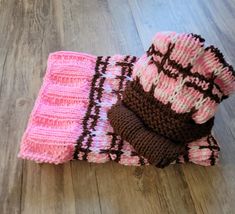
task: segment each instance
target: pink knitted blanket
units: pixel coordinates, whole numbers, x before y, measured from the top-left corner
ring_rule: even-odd
[[[68,52],[56,52],[49,55],[46,74],[37,99],[29,120],[27,128],[22,139],[19,157],[26,159],[33,160],[40,163],[52,163],[56,164],[63,163],[73,159],[86,160],[90,162],[102,163],[112,160],[125,165],[141,165],[148,164],[147,160],[137,154],[129,143],[124,141],[114,133],[107,119],[107,110],[122,96],[121,94],[127,82],[131,80],[132,70],[137,58],[133,56],[127,56],[117,55],[105,57],[98,57],[82,53]],[[188,151],[186,155],[178,157],[176,163],[192,162],[203,166],[213,165],[217,162],[218,158],[219,147],[212,135],[190,143],[186,146]]]

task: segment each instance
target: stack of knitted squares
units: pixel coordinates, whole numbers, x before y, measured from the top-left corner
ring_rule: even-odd
[[[211,132],[217,107],[221,101],[229,96],[235,89],[235,75],[232,67],[227,63],[219,50],[213,46],[205,47],[204,40],[200,36],[192,34],[169,32],[162,32],[156,34],[148,51],[141,57],[117,55],[111,56],[95,56],[83,53],[67,52],[56,52],[49,55],[46,73],[37,99],[21,142],[19,157],[41,163],[64,163],[71,160],[84,160],[97,163],[102,163],[112,160],[125,165],[139,165],[152,164],[161,168],[173,163],[181,163],[190,162],[205,166],[217,164],[220,149]]]

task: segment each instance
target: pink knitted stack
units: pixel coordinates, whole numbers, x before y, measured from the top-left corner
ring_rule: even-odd
[[[125,165],[139,165],[148,164],[147,160],[137,154],[129,143],[121,139],[115,134],[107,119],[107,112],[114,103],[122,96],[121,93],[124,89],[127,81],[130,81],[133,68],[136,63],[137,58],[132,56],[126,56],[116,55],[109,57],[98,57],[82,53],[68,52],[56,52],[49,55],[46,74],[37,99],[29,120],[27,128],[23,136],[20,150],[19,157],[42,163],[63,163],[73,159],[86,160],[90,162],[102,163],[113,160]],[[217,163],[219,147],[212,136],[208,136],[199,140],[190,143],[186,146],[187,154],[178,158],[176,162],[181,163],[189,161],[201,165],[212,165]],[[199,65],[205,68],[213,65],[219,75],[222,75],[224,67],[222,68],[219,62],[213,62],[214,53],[208,50],[208,60]],[[195,121],[202,122],[211,115],[205,108],[201,110],[203,116],[194,115]],[[146,62],[147,54],[138,61],[134,73],[134,77],[138,74],[141,64]],[[225,80],[222,87],[224,91],[230,90],[227,85],[228,81]],[[175,109],[178,111],[187,111],[187,106],[183,105],[181,109]],[[214,104],[206,100],[208,107],[213,108]],[[161,93],[155,93],[164,102],[165,96],[161,97]],[[165,49],[164,45],[160,44],[159,49]],[[146,84],[145,90],[148,90],[148,85]],[[180,102],[183,98],[178,97]],[[194,54],[199,54],[202,52],[198,52]]]

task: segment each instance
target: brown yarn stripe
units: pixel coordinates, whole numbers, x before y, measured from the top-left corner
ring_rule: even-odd
[[[121,98],[121,91],[123,87],[123,83],[125,78],[126,68],[126,67],[130,65],[129,64],[125,62],[130,58],[130,56],[126,56],[124,59],[124,62],[118,62],[117,61],[116,66],[121,66],[121,76],[118,78],[120,79],[119,84],[118,91],[120,92],[116,95],[118,95],[118,100],[122,99]],[[123,141],[121,138],[118,142],[118,149],[116,155],[115,161],[118,162],[119,162],[122,154]]]
[[[145,164],[144,157],[143,159],[140,155],[139,157],[139,164],[141,165],[145,165]]]
[[[87,135],[87,134],[91,134],[90,133],[88,129],[88,121],[90,117],[92,109],[95,103],[94,100],[95,86],[96,82],[98,79],[99,78],[98,73],[99,73],[98,68],[100,64],[102,57],[97,57],[97,59],[95,69],[95,75],[94,75],[92,80],[90,93],[89,96],[89,104],[87,110],[87,111],[83,119],[82,125],[83,123],[82,129],[83,127],[83,131],[82,133],[78,139],[76,144],[74,153],[73,157],[74,159],[78,159],[78,155],[81,150],[82,143],[84,139]]]
[[[132,67],[134,66],[133,63],[135,63],[137,61],[137,57],[134,56],[134,58],[133,56],[128,67],[128,69],[127,76],[130,77],[132,73],[132,69],[133,71]]]
[[[193,67],[192,66],[189,62],[189,64],[185,69],[179,62],[178,64],[175,60],[171,60],[169,57],[168,61],[172,68],[179,69],[179,71],[182,71],[182,73],[187,75],[190,74],[190,76],[198,78],[203,81],[207,82],[211,85],[215,85],[218,90],[222,93],[224,92],[221,90],[219,85],[214,82],[214,77],[212,77],[209,79],[205,77],[199,73],[197,72],[193,73],[189,70]],[[193,37],[199,38],[201,42],[205,39],[201,38],[199,35],[191,34],[195,36]],[[163,56],[163,54],[158,51],[157,50],[154,54],[159,56]],[[224,62],[220,62],[224,64],[226,63]],[[216,56],[219,58],[222,58],[218,56]],[[209,48],[204,49],[206,50]],[[228,63],[227,66],[229,66]],[[153,48],[154,50],[154,45]]]
[[[126,81],[126,76],[130,77],[132,72],[133,63],[135,62],[137,58],[136,57],[132,57],[130,60],[130,56],[126,56],[122,62],[118,62],[117,61],[116,66],[121,66],[121,76],[119,76],[120,81],[119,81],[118,96],[118,100],[120,100],[122,96],[122,91],[124,83],[125,79]],[[124,141],[121,138],[118,142],[118,149],[116,155],[115,161],[118,162],[120,161],[121,157],[122,153],[123,154],[122,150]],[[118,141],[115,141],[115,145],[116,143]],[[117,136],[115,139],[117,140]]]
[[[125,62],[119,62],[116,63],[117,66],[121,66],[122,67],[121,72],[121,76],[119,76],[120,82],[119,80],[119,85],[118,90],[120,93],[118,93],[118,100],[119,100],[121,99],[121,91],[123,87],[123,82],[126,77],[125,78],[126,66],[129,66],[127,62],[126,64],[126,62],[130,57],[131,56],[126,56],[124,59]]]
[[[210,160],[210,164],[213,165],[215,165],[216,158],[215,160],[214,150],[212,149],[211,155],[209,159]],[[207,140],[209,144],[210,147],[211,145],[211,140],[214,144],[215,143],[215,139],[211,136],[208,136]]]
[[[206,149],[207,148],[211,150],[215,150],[220,151],[220,148],[217,146],[213,146],[209,145],[207,146],[199,146],[199,149]]]
[[[121,138],[118,143],[118,148],[116,152],[116,159],[115,157],[114,161],[119,162],[121,158],[121,156],[123,153],[122,149],[123,147],[124,142]]]
[[[161,57],[165,54],[163,54],[159,51],[155,49],[154,45],[153,43],[147,51],[147,56],[154,55],[156,55]]]
[[[103,76],[101,75],[106,73],[108,62],[110,58],[110,55],[103,60],[105,61],[100,61],[100,63],[103,67],[101,69],[101,73],[99,72],[100,66],[97,67],[98,78],[101,78],[99,79],[100,81],[98,87],[95,87],[95,91],[97,94],[97,96],[95,100],[99,100],[97,101],[101,102],[101,100],[103,92],[103,86],[106,78]],[[95,115],[91,115],[91,117],[93,120],[89,129],[90,130],[94,131],[97,124],[98,120],[100,117],[99,115],[101,106],[97,105],[95,105]],[[90,149],[89,149],[92,143],[93,137],[95,135],[89,134],[87,142],[87,147],[84,155],[83,156],[83,160],[87,160],[88,153],[90,152]]]
[[[212,45],[210,46],[205,48],[205,51],[210,50],[212,51],[219,60],[221,64],[223,64],[224,67],[229,67],[229,70],[231,70],[233,75],[235,76],[235,73],[233,67],[226,62],[223,55],[218,48],[217,48]],[[154,49],[156,48],[154,47],[153,43],[147,52],[147,54],[148,56],[153,55],[157,55],[161,57],[164,55],[159,51]],[[203,43],[205,42],[205,39],[200,36],[201,35],[191,33],[190,36],[191,34],[194,38],[199,39],[200,42]],[[180,67],[182,67],[182,65],[178,63],[174,60],[168,59],[170,61],[171,65],[172,66],[176,65]],[[201,78],[205,78],[207,81],[208,79],[198,73],[193,73],[189,72],[192,74],[196,74],[201,76]],[[214,84],[221,93],[223,93],[219,86],[215,83]]]
[[[130,76],[132,72],[133,63],[138,59],[135,56],[131,58],[130,62],[127,62],[130,57],[131,56],[126,56],[123,61],[117,62],[116,61],[116,66],[122,66],[121,75],[116,77],[119,79],[120,79],[119,86],[118,90],[114,91],[113,89],[112,93],[115,93],[121,100],[121,93],[120,93],[123,88],[124,81],[126,80],[126,76]],[[110,154],[116,154],[117,157],[116,157],[115,161],[119,162],[123,153],[122,148],[123,144],[122,140],[119,140],[116,134],[112,132],[109,132],[106,134],[112,136],[111,145],[110,144],[110,149],[102,149],[100,152],[100,154],[108,153],[110,157]],[[117,143],[118,140],[118,143],[119,141],[117,150],[113,149]],[[126,72],[126,67],[128,67],[128,71],[126,75]],[[110,158],[111,160],[111,157]]]
[[[189,34],[192,35],[194,38],[199,39],[199,40],[201,43],[205,42],[205,39],[201,37],[203,36],[197,34],[191,33]]]
[[[185,162],[189,162],[189,148],[187,144],[185,147],[185,155],[184,153],[183,158]]]
[[[220,87],[219,85],[214,82],[215,76],[213,76],[210,78],[209,79],[197,72],[193,73],[191,72],[191,68],[194,67],[190,64],[185,68],[183,68],[183,66],[175,61],[175,60],[168,59],[168,62],[171,67],[177,69],[185,76],[187,76],[189,74],[191,77],[198,78],[198,79],[207,83],[209,83],[209,87],[207,87],[213,89],[213,84],[223,95],[223,92]]]
[[[164,72],[164,74],[171,78],[175,79],[179,76],[180,72],[184,77],[188,75],[193,78],[197,78],[201,81],[207,83],[209,83],[209,86],[207,90],[205,90],[201,87],[199,86],[195,83],[190,82],[186,82],[187,87],[192,87],[196,90],[198,90],[201,94],[202,92],[205,97],[209,97],[219,103],[221,99],[217,95],[212,93],[212,89],[214,85],[223,95],[223,92],[219,86],[219,85],[214,82],[214,77],[208,79],[202,75],[196,72],[197,73],[192,73],[191,71],[192,65],[189,63],[187,67],[185,69],[179,62],[178,64],[175,60],[171,60],[170,57],[174,47],[174,44],[170,44],[166,53],[166,54],[161,53],[161,52],[154,49],[154,45],[153,44],[147,52],[147,56],[152,56],[151,58],[151,62],[155,64],[158,69],[159,70]],[[180,71],[176,75],[175,73],[171,73],[171,71],[163,67],[165,64],[166,60],[167,59],[168,64],[173,68],[178,70],[176,71]],[[158,61],[154,60],[152,55],[156,55],[161,57],[163,56],[161,63],[157,62]]]
[[[87,157],[87,153],[90,152],[89,147],[90,147],[92,138],[90,130],[92,127],[88,128],[88,121],[93,117],[93,122],[92,124],[93,128],[95,127],[97,119],[98,119],[98,115],[95,116],[97,117],[92,116],[91,114],[92,110],[95,105],[95,93],[97,89],[96,88],[96,84],[101,75],[99,71],[99,69],[100,65],[104,65],[104,67],[107,67],[109,57],[107,57],[105,61],[107,63],[102,62],[102,57],[100,56],[98,57],[97,57],[95,69],[95,73],[92,80],[91,87],[89,95],[89,103],[86,114],[85,115],[83,119],[82,125],[83,131],[79,138],[78,139],[75,147],[74,156],[73,154],[74,159],[78,159],[78,155],[80,151],[85,152],[85,158]],[[86,149],[82,148],[82,143],[87,135],[89,135],[89,142]],[[99,113],[99,108],[98,111],[96,109],[95,113]],[[100,97],[102,95],[102,91],[101,90],[101,94]]]

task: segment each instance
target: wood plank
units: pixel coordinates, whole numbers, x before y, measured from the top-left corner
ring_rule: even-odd
[[[16,97],[17,115],[14,115],[15,118],[22,121],[15,124],[18,128],[17,133],[19,137],[17,140],[9,140],[9,144],[19,142],[22,135],[35,100],[42,82],[45,71],[48,54],[53,51],[61,49],[61,45],[60,30],[61,24],[56,21],[60,9],[57,3],[52,1],[20,1],[20,8],[17,8],[20,14],[20,18],[15,27],[19,32],[17,36],[17,41],[14,49],[15,51],[14,56],[16,60],[11,64],[17,74],[17,89]],[[71,213],[75,213],[75,204],[72,183],[70,164],[58,166],[52,165],[40,165],[25,160],[23,167],[21,206],[19,206],[21,213]],[[15,158],[14,163],[22,163],[22,161]],[[18,152],[18,146],[16,151]]]
[[[147,167],[124,167],[114,163],[110,163],[103,167],[96,166],[100,199],[101,201],[102,213],[138,213],[136,214],[143,213],[195,213],[194,204],[191,197],[186,183],[180,170],[178,170],[179,166],[171,166],[168,168],[163,170],[155,168],[151,166]]]
[[[126,0],[117,1],[97,0],[89,1],[89,3],[84,0],[76,1],[74,0],[69,3],[70,4],[63,2],[64,14],[64,49],[67,50],[90,53],[96,55],[104,55],[125,54],[135,54],[139,55],[142,51],[142,45],[138,37],[134,22]],[[116,11],[123,12],[120,14]]]
[[[21,134],[22,127],[18,126],[24,121],[25,113],[20,114],[20,111],[24,111],[27,105],[27,102],[19,102],[21,97],[22,79],[20,70],[18,66],[19,64],[19,60],[16,56],[18,55],[19,49],[17,49],[17,41],[20,34],[20,29],[16,26],[22,24],[21,11],[21,5],[14,1],[1,1],[0,14],[1,14],[0,23],[1,34],[0,35],[0,113],[0,134],[1,132],[0,143],[1,146],[0,153],[0,213],[20,213],[20,206],[22,179],[22,162],[19,162],[16,157],[18,150],[18,144]]]

